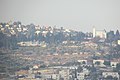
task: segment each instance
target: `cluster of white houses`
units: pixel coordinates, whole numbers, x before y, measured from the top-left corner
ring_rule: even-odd
[[[93,61],[90,60],[78,60],[78,62],[79,62],[84,65],[88,65],[91,66],[93,65],[90,65],[93,64],[96,66],[102,67],[106,67],[105,63],[104,65],[105,60],[100,59],[98,60],[92,60]],[[118,63],[120,63],[119,61],[108,61],[106,62],[110,62],[110,67],[111,67],[115,68]],[[90,62],[92,63],[89,65],[89,63],[90,61],[92,61]]]

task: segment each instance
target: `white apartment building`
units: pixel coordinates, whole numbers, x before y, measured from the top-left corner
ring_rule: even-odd
[[[94,27],[93,29],[93,38],[96,37],[98,37],[106,39],[107,38],[107,34],[105,30],[96,30]]]
[[[119,80],[119,75],[118,72],[103,72],[102,75],[105,79],[107,76],[111,76],[114,77],[112,78],[117,77],[118,79]]]

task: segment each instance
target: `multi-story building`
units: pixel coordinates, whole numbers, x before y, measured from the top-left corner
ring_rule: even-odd
[[[96,37],[98,37],[106,39],[107,38],[107,34],[105,30],[96,30],[94,27],[93,29],[93,38]]]
[[[119,80],[119,76],[118,72],[103,72],[102,75],[104,78],[108,78],[106,77],[111,76],[114,78],[116,78],[114,77],[118,78],[118,80]]]
[[[69,69],[64,69],[60,71],[59,72],[59,73],[62,79],[63,78],[65,80],[69,80]]]

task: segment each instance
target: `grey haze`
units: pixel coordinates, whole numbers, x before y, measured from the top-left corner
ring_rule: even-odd
[[[10,20],[15,21],[20,21],[24,24],[28,24],[32,23],[43,26],[43,25],[48,26],[52,26],[57,25],[55,26],[67,28],[79,31],[92,31],[93,26],[94,26],[98,29],[106,29],[107,31],[111,30],[115,30],[119,29],[120,31],[120,0],[0,0],[0,22],[6,22]]]

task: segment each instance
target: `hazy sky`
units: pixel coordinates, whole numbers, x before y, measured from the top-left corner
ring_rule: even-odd
[[[76,30],[83,31],[92,31],[93,26],[94,26],[98,29],[106,29],[107,31],[112,30],[120,29],[120,0],[0,0],[0,22],[6,22],[10,20],[15,21],[20,21],[24,24],[28,24],[33,23],[38,25],[52,26],[57,25],[55,26],[62,27]]]

